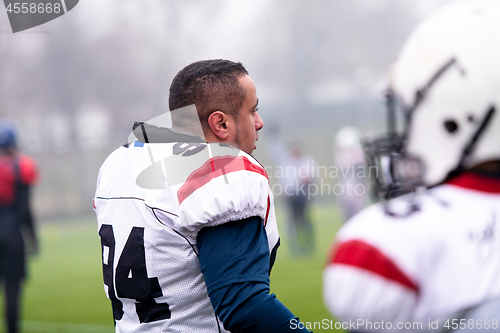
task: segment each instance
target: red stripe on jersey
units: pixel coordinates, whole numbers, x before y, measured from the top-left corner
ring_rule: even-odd
[[[4,156],[0,156],[0,206],[5,206],[9,207],[13,205],[15,200],[16,173],[15,168],[15,160],[11,157]]]
[[[492,177],[487,176],[475,173],[467,172],[459,175],[446,182],[448,184],[489,193],[500,193],[500,178]]]
[[[337,246],[334,254],[330,261],[331,264],[342,264],[354,266],[369,271],[385,278],[391,280],[416,292],[418,292],[418,286],[399,269],[393,262],[377,249],[370,245],[362,241],[357,240],[353,240],[342,243]]]
[[[180,203],[181,203],[196,190],[206,184],[213,179],[229,173],[240,171],[248,171],[257,173],[267,178],[268,178],[267,173],[265,169],[253,163],[245,156],[223,156],[221,157],[215,157],[206,162],[203,166],[192,173],[186,182],[178,191],[177,195]]]
[[[266,227],[269,214],[270,210],[270,197],[268,194],[267,203],[267,207],[264,223],[264,227]]]

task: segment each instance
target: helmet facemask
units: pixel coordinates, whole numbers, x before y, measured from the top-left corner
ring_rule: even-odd
[[[423,185],[422,177],[425,171],[424,165],[418,158],[410,157],[406,152],[407,131],[410,113],[398,99],[396,94],[390,89],[385,93],[387,112],[387,134],[370,140],[365,140],[364,147],[368,168],[372,185],[371,194],[374,201],[390,199],[413,191],[418,187]],[[398,127],[403,127],[399,132]]]

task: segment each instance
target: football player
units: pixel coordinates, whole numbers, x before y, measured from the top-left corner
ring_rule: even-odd
[[[30,207],[30,189],[37,181],[38,176],[35,163],[33,159],[17,151],[17,130],[11,122],[2,122],[0,126],[0,279],[5,288],[5,305],[8,333],[18,333],[19,301],[22,282],[26,275],[26,251],[37,252],[37,239]],[[26,238],[26,244],[24,239],[23,234]]]
[[[177,74],[170,87],[169,104],[172,117],[172,128],[156,127],[154,123],[135,123],[133,130],[134,141],[118,149],[110,155],[101,167],[94,201],[102,247],[104,286],[112,305],[117,332],[297,332],[291,329],[291,322],[298,319],[273,295],[269,294],[269,276],[279,243],[273,200],[265,170],[252,156],[263,121],[257,111],[258,100],[254,83],[241,63],[224,60],[209,60],[191,63]]]
[[[362,138],[361,132],[356,127],[348,126],[344,126],[337,131],[334,138],[334,162],[342,171],[337,183],[343,187],[343,191],[339,194],[337,199],[343,215],[344,221],[348,219],[368,205],[369,201],[369,196],[367,192],[368,183],[365,171],[365,158],[363,153]]]
[[[308,255],[314,252],[315,243],[313,226],[310,216],[311,195],[308,191],[310,185],[314,183],[315,179],[314,170],[315,160],[310,156],[305,154],[303,147],[297,143],[293,143],[287,148],[275,132],[270,135],[270,141],[268,145],[269,151],[277,168],[284,170],[283,175],[279,180],[281,184],[288,210],[287,231],[291,254],[295,256]]]
[[[391,70],[389,87],[391,126],[389,135],[367,144],[370,161],[379,163],[376,193],[385,201],[367,208],[348,221],[337,234],[324,274],[324,299],[332,313],[342,321],[357,321],[353,331],[430,331],[463,329],[471,331],[499,331],[500,295],[500,13],[500,3],[496,1],[471,1],[454,3],[443,8],[426,19],[409,37]],[[397,133],[397,120],[392,117],[402,110],[403,133]]]

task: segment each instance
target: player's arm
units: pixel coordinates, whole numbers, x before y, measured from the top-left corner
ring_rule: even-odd
[[[20,178],[16,186],[16,203],[17,211],[19,215],[21,224],[26,233],[29,251],[35,253],[38,251],[38,246],[37,237],[34,224],[33,215],[31,209],[31,187],[37,182],[38,174],[34,162],[29,158],[23,156],[19,160],[19,172]]]
[[[232,332],[271,332],[275,333],[284,332],[309,332],[298,328],[298,318],[291,313],[273,294],[269,294],[269,275],[270,259],[267,236],[260,217],[252,217],[244,220],[231,222],[219,226],[202,228],[198,235],[197,242],[200,263],[212,304],[216,313],[222,321],[226,329]]]
[[[29,252],[34,253],[38,252],[38,246],[37,237],[34,225],[32,212],[30,206],[30,186],[25,184],[21,184],[17,186],[16,203],[17,209],[20,219],[21,224],[23,228],[26,232],[27,239],[26,239]]]
[[[394,262],[387,254],[368,243],[360,240],[349,240],[337,243],[334,247],[324,271],[323,284],[324,300],[332,314],[342,321],[359,321],[362,325],[357,330],[363,331],[363,322],[391,322],[395,328],[398,323],[409,321],[412,316],[416,302],[419,288],[417,284],[408,277]]]

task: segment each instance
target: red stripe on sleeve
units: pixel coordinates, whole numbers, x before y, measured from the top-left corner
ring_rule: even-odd
[[[267,224],[267,222],[270,210],[270,197],[268,194],[267,203],[267,208],[265,217],[264,226],[264,228]]]
[[[337,246],[333,255],[330,260],[330,264],[343,264],[357,267],[371,272],[400,284],[418,293],[418,286],[398,268],[394,262],[393,262],[381,252],[372,246],[362,241],[357,240],[353,240],[342,243]]]
[[[177,196],[178,194],[179,203],[181,203],[196,190],[200,188],[212,180],[223,175],[238,171],[248,171],[257,173],[267,178],[268,178],[267,173],[265,169],[253,163],[247,158],[244,156],[223,156],[211,158],[203,166],[192,173],[186,182],[178,191]]]

